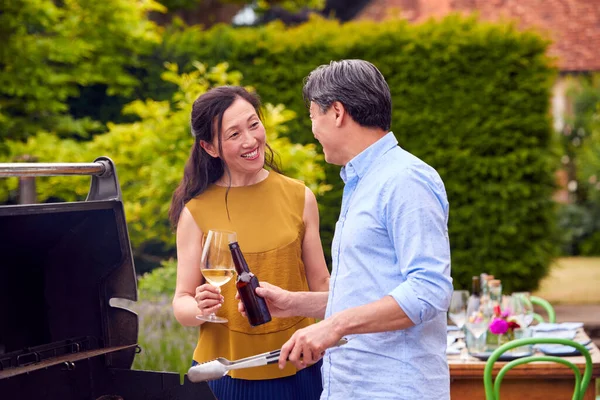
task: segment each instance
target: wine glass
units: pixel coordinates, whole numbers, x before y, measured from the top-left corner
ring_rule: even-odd
[[[470,346],[470,349],[477,353],[484,350],[480,339],[487,331],[489,327],[489,323],[492,315],[488,312],[490,308],[486,308],[484,302],[480,297],[470,297],[467,309],[467,316],[465,324],[465,327],[472,336],[472,342],[473,346]]]
[[[534,310],[530,298],[530,292],[515,292],[511,294],[510,307],[519,324],[523,328],[527,328],[533,321]]]
[[[207,282],[214,286],[220,287],[225,284],[233,277],[235,269],[229,246],[230,243],[237,241],[236,232],[227,231],[209,230],[204,245],[201,258],[200,267],[201,272]],[[224,323],[229,321],[225,318],[219,317],[213,312],[209,316],[197,315],[196,318],[203,321],[217,323]]]
[[[455,290],[452,295],[450,306],[448,311],[448,315],[451,320],[459,329],[463,330],[465,324],[467,313],[467,307],[469,296],[469,292],[465,290]],[[465,360],[468,359],[468,355],[466,351],[466,347],[461,348],[461,360]],[[463,338],[458,338],[459,342]]]
[[[460,329],[462,329],[465,323],[466,317],[468,298],[469,300],[469,292],[465,290],[455,290],[452,295],[450,306],[448,313],[449,317],[454,324]]]

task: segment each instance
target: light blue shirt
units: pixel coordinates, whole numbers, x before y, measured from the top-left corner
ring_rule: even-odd
[[[449,373],[446,355],[446,314],[453,289],[450,274],[450,252],[447,228],[449,207],[443,182],[435,170],[416,157],[399,147],[395,136],[390,132],[358,155],[342,168],[341,175],[345,183],[341,210],[332,245],[332,271],[326,317],[346,309],[374,302],[387,295],[392,296],[415,325],[407,329],[380,333],[351,335],[346,345],[330,349],[326,353],[322,370],[324,390],[320,400],[376,400],[380,399],[435,400],[449,399]]]

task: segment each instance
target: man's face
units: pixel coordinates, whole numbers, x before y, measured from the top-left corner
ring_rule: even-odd
[[[336,115],[332,106],[324,113],[322,112],[320,107],[315,103],[311,101],[310,108],[310,116],[312,123],[312,131],[315,138],[319,141],[323,148],[324,157],[326,162],[336,165],[343,165],[343,163],[340,159],[339,154],[339,130],[336,124]]]

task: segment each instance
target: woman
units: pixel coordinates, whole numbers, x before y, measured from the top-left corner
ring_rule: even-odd
[[[193,359],[199,363],[222,357],[237,359],[280,348],[295,331],[315,322],[308,318],[275,318],[269,323],[253,328],[237,310],[236,289],[233,280],[218,289],[205,282],[199,268],[204,234],[210,229],[235,231],[241,248],[252,271],[262,281],[269,282],[293,291],[328,291],[329,274],[325,262],[319,234],[319,219],[315,195],[302,183],[281,175],[273,162],[273,152],[266,143],[265,129],[260,118],[258,98],[241,87],[224,86],[213,89],[199,97],[194,103],[191,115],[191,128],[195,141],[180,184],[173,196],[169,218],[177,228],[177,281],[173,305],[175,317],[184,326],[202,326]],[[229,376],[208,383],[219,400],[240,399],[318,399],[322,389],[319,363],[297,372],[292,366],[281,370],[275,365],[232,371]],[[200,322],[195,315],[208,315],[213,312],[230,320],[224,324]]]

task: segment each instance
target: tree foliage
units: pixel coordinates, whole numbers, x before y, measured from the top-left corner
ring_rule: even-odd
[[[243,5],[254,5],[259,11],[268,9],[275,6],[280,7],[289,11],[297,11],[304,8],[315,9],[322,9],[325,2],[324,0],[260,0],[256,1],[248,0],[219,0],[215,2]],[[183,9],[192,9],[199,4],[198,0],[158,0],[171,11]]]
[[[182,176],[184,164],[188,157],[193,141],[189,126],[189,118],[193,101],[200,95],[214,86],[227,85],[240,85],[242,78],[241,72],[229,71],[226,62],[210,68],[196,61],[192,72],[180,73],[177,65],[167,63],[163,79],[176,85],[178,89],[169,101],[137,100],[125,106],[124,112],[135,116],[140,120],[130,123],[108,124],[108,133],[96,136],[90,142],[78,142],[46,133],[30,137],[27,142],[9,141],[10,154],[7,158],[23,154],[33,155],[41,162],[90,162],[99,156],[108,156],[115,162],[122,191],[129,231],[135,255],[139,258],[153,254],[173,254],[174,236],[169,226],[167,217],[171,196]],[[280,105],[264,104],[264,123],[268,135],[267,139],[275,151],[280,155],[284,173],[303,180],[318,194],[328,187],[319,184],[325,173],[316,161],[321,159],[314,144],[303,145],[293,144],[281,134],[286,132],[285,124],[295,117],[295,113]],[[36,180],[39,200],[60,199],[70,201],[83,199],[87,193],[89,178],[55,177]],[[0,196],[7,198],[16,188],[17,181],[13,180]]]
[[[127,95],[138,83],[138,79],[131,73],[131,69],[139,65],[141,55],[149,53],[160,38],[158,28],[145,17],[149,11],[164,11],[164,7],[152,0],[109,0],[105,1],[77,0],[12,0],[3,2],[3,8],[0,14],[0,35],[3,39],[0,55],[0,138],[24,139],[40,131],[49,131],[66,136],[86,136],[88,132],[100,131],[104,128],[98,122],[88,118],[74,118],[70,113],[68,102],[70,98],[77,97],[82,87],[99,85],[109,94]]]
[[[523,32],[510,25],[487,23],[454,15],[439,21],[431,21],[416,25],[393,19],[382,22],[358,21],[344,24],[319,18],[291,28],[277,22],[258,28],[237,28],[218,26],[208,31],[190,30],[171,32],[164,42],[169,46],[161,51],[178,56],[178,60],[199,59],[213,63],[227,60],[234,69],[243,69],[245,79],[252,83],[266,101],[284,104],[304,117],[289,122],[289,134],[296,143],[315,143],[302,94],[303,79],[316,67],[334,60],[359,58],[371,61],[381,70],[391,89],[393,106],[392,129],[402,146],[437,169],[444,180],[451,205],[449,228],[455,282],[457,287],[469,288],[471,277],[484,271],[502,278],[507,291],[533,289],[547,271],[559,243],[554,234],[555,212],[553,201],[555,158],[549,115],[549,94],[554,72],[545,54],[548,43],[534,32]],[[334,188],[318,199],[321,207],[321,234],[324,250],[328,252],[338,216],[343,185],[339,177],[339,168],[327,165],[327,181]]]
[[[575,149],[575,162],[577,166],[577,178],[585,193],[582,199],[600,203],[600,73],[579,80],[579,83],[574,91],[574,98],[573,117],[569,122],[570,126],[568,138]]]
[[[565,126],[559,134],[564,167],[568,174],[570,196],[571,204],[561,206],[559,213],[559,224],[563,240],[564,252],[569,255],[600,255],[600,74],[587,76],[582,76],[572,79],[570,83],[569,97],[572,101],[572,114],[567,118]]]

